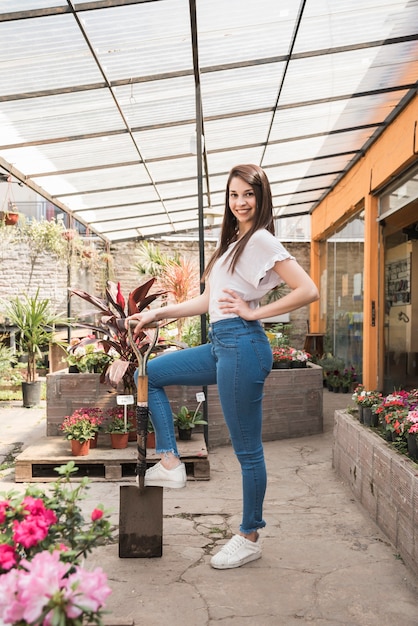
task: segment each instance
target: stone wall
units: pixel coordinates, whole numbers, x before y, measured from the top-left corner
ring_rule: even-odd
[[[304,436],[321,433],[323,429],[322,395],[323,391],[322,370],[319,366],[314,365],[301,369],[292,369],[272,370],[265,383],[263,409],[263,440],[267,441]],[[116,405],[117,391],[100,383],[100,376],[96,374],[70,374],[59,372],[47,375],[47,436],[61,435],[59,427],[64,417],[79,408],[98,406],[105,409]],[[223,417],[216,385],[207,388],[208,429],[208,444],[210,448],[230,444],[229,434]],[[178,386],[167,387],[167,392],[174,414],[184,405],[193,410],[197,405],[196,394],[201,388]]]
[[[398,453],[378,435],[343,411],[335,411],[335,418],[333,453],[333,468],[350,487],[356,499],[393,544],[407,566],[418,575],[418,480],[417,465],[405,456]]]

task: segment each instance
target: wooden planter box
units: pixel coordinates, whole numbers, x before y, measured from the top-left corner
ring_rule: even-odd
[[[343,411],[335,411],[333,454],[333,468],[350,487],[355,497],[362,505],[374,521],[395,547],[405,563],[414,573],[418,575],[418,466],[405,456],[398,453],[377,434]]]
[[[273,370],[266,381],[263,408],[263,437],[265,441],[291,438],[321,433],[323,429],[322,395],[323,391],[322,368],[315,365],[306,368],[294,369]],[[117,391],[100,383],[100,376],[96,374],[70,374],[62,371],[47,375],[47,436],[56,436],[62,434],[59,428],[65,416],[71,414],[76,408],[97,406],[105,409],[115,406]],[[213,448],[230,443],[229,434],[223,418],[216,385],[207,388],[208,418],[208,445]],[[173,386],[166,389],[174,414],[184,405],[193,408],[197,406],[196,393],[202,389],[196,387]],[[196,431],[201,431],[203,427],[198,427]]]

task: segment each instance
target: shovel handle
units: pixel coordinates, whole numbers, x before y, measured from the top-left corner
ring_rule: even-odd
[[[128,337],[138,361],[137,402],[136,412],[137,426],[137,460],[136,473],[138,476],[139,488],[144,489],[144,479],[147,466],[146,461],[146,449],[149,411],[148,410],[148,378],[146,374],[146,369],[148,358],[156,344],[158,339],[159,327],[157,323],[152,323],[148,327],[153,328],[154,332],[144,353],[141,352],[133,337],[132,331],[138,323],[134,320],[130,320],[128,324]]]
[[[159,327],[158,323],[154,322],[150,323],[146,328],[151,328],[155,330],[151,338],[149,338],[149,343],[145,351],[142,353],[135,340],[132,333],[138,322],[134,320],[129,320],[128,327],[128,336],[132,349],[136,356],[138,361],[138,370],[139,376],[146,376],[146,366],[148,358],[155,346],[158,340],[159,331]]]
[[[147,468],[146,457],[147,433],[149,412],[148,410],[148,406],[143,404],[137,404],[136,410],[137,430],[137,460],[136,471],[139,481],[139,487],[140,489],[144,488],[144,481],[145,473]]]

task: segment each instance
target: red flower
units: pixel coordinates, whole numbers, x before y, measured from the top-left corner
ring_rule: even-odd
[[[104,513],[102,509],[95,508],[92,512],[91,514],[91,518],[93,522],[94,522],[101,519],[103,517]]]
[[[117,290],[116,301],[119,306],[124,310],[125,306],[125,300],[123,296],[121,290],[121,286],[119,281],[117,284]]]

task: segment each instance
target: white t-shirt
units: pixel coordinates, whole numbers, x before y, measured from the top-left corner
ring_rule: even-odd
[[[233,290],[248,303],[251,308],[257,308],[262,297],[273,288],[284,282],[273,269],[276,262],[288,259],[294,259],[275,236],[265,229],[260,229],[255,232],[247,243],[237,263],[233,274],[228,270],[231,260],[228,256],[237,242],[232,243],[224,254],[217,260],[212,269],[209,276],[210,299],[209,306],[210,321],[214,322],[228,318],[237,317],[237,315],[221,311],[217,301],[226,294],[222,291],[226,288]]]

